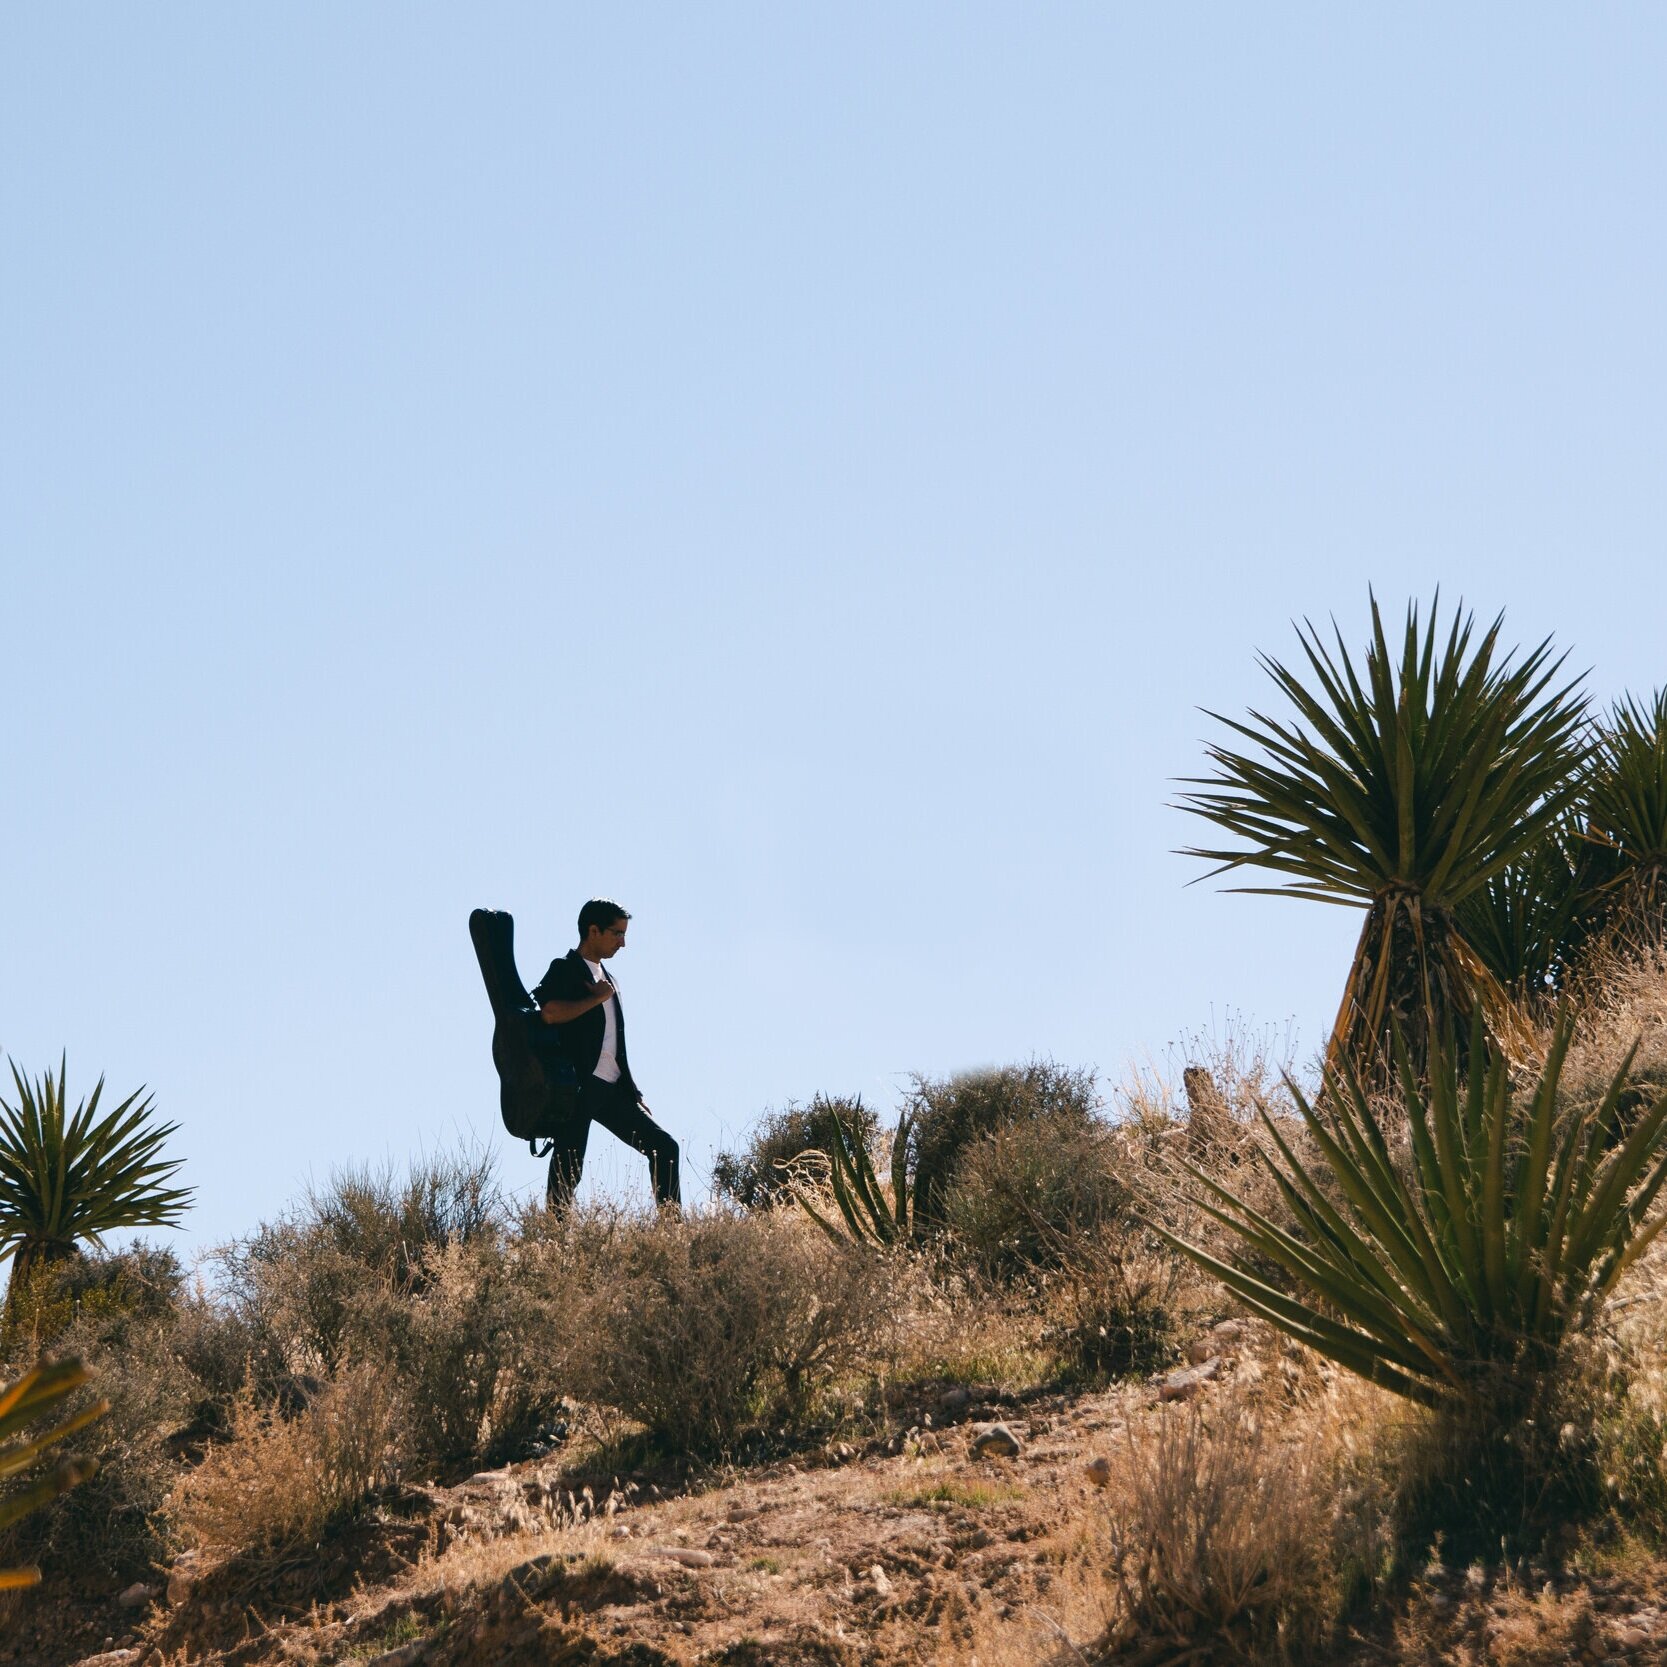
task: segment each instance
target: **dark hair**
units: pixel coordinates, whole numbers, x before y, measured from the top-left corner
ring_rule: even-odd
[[[578,931],[581,942],[586,938],[590,926],[606,927],[621,919],[627,920],[631,918],[628,912],[613,901],[605,899],[591,899],[583,905],[578,916]]]

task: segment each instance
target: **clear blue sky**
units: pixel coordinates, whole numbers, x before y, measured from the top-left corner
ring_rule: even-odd
[[[303,5],[9,5],[0,16],[0,1046],[34,1072],[68,1052],[73,1087],[151,1085],[201,1196],[185,1244],[241,1232],[334,1166],[482,1137],[521,1186],[538,1173],[498,1127],[487,1010],[464,926],[477,903],[513,910],[528,981],[569,944],[578,902],[612,894],[636,914],[621,972],[638,1075],[702,1181],[714,1147],[787,1098],[859,1090],[889,1109],[906,1077],[1045,1053],[1113,1075],[1229,1006],[1318,1042],[1337,1001],[1357,916],[1194,886],[1172,779],[1199,768],[1203,705],[1234,712],[1266,695],[1253,650],[1289,651],[1292,616],[1333,612],[1358,640],[1370,582],[1394,608],[1440,584],[1531,640],[1553,630],[1605,696],[1664,678],[1661,554],[1667,523],[1667,18],[1658,7]],[[643,1163],[596,1134],[591,1163],[602,1184],[643,1196]]]

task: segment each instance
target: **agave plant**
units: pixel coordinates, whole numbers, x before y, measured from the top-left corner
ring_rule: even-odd
[[[176,1225],[192,1197],[192,1190],[165,1185],[181,1163],[157,1156],[176,1125],[154,1122],[152,1100],[140,1090],[101,1115],[102,1077],[89,1098],[70,1113],[65,1088],[65,1068],[62,1059],[56,1080],[50,1071],[33,1084],[11,1066],[18,1102],[15,1107],[0,1097],[0,1261],[13,1258],[6,1310],[9,1319],[34,1270],[43,1263],[72,1256],[82,1243],[101,1244],[106,1233],[125,1228]]]
[[[815,1151],[802,1154],[797,1164],[788,1166],[789,1179],[796,1202],[833,1240],[883,1247],[905,1244],[912,1232],[911,1199],[907,1173],[907,1156],[911,1119],[906,1113],[900,1120],[891,1145],[891,1199],[878,1178],[860,1130],[849,1130],[836,1114],[833,1123],[834,1136],[826,1153]],[[806,1173],[811,1165],[827,1176],[843,1227],[818,1208]]]
[[[1161,1237],[1221,1281],[1253,1311],[1351,1371],[1416,1402],[1469,1404],[1508,1416],[1523,1409],[1575,1330],[1591,1320],[1627,1268],[1646,1250],[1667,1219],[1652,1211],[1667,1175],[1667,1095],[1629,1112],[1630,1053],[1597,1105],[1560,1107],[1557,1086],[1574,1024],[1564,1013],[1532,1093],[1513,1093],[1504,1057],[1487,1047],[1477,1019],[1466,1069],[1450,1047],[1437,1046],[1421,1082],[1403,1045],[1396,1050],[1410,1149],[1402,1160],[1357,1073],[1348,1068],[1328,1074],[1327,1093],[1316,1107],[1292,1085],[1292,1096],[1319,1158],[1305,1164],[1276,1122],[1262,1114],[1271,1149],[1257,1149],[1292,1217],[1287,1226],[1252,1208],[1214,1177],[1189,1164],[1201,1209],[1289,1277],[1286,1290],[1154,1226]]]
[[[78,1358],[51,1362],[44,1361],[0,1391],[0,1481],[27,1470],[48,1448],[103,1416],[109,1409],[109,1401],[99,1400],[40,1436],[19,1440],[23,1432],[88,1380],[89,1374]],[[62,1459],[36,1483],[0,1501],[0,1530],[6,1527],[97,1473],[96,1459]],[[34,1566],[0,1569],[0,1591],[38,1584],[41,1572]]]
[[[1664,688],[1645,704],[1628,697],[1613,708],[1600,736],[1586,804],[1593,829],[1611,847],[1617,872],[1608,887],[1615,899],[1614,926],[1624,936],[1640,936],[1656,942],[1667,936],[1667,692]]]
[[[1399,1026],[1420,1063],[1432,1038],[1455,1019],[1464,1035],[1479,1008],[1493,1032],[1524,1052],[1532,1040],[1500,979],[1465,940],[1455,918],[1462,904],[1542,842],[1579,793],[1584,709],[1577,682],[1558,683],[1561,663],[1546,640],[1520,661],[1499,650],[1500,618],[1476,641],[1472,615],[1457,611],[1443,642],[1437,635],[1438,597],[1422,630],[1416,605],[1409,608],[1397,661],[1372,598],[1373,635],[1361,673],[1337,632],[1335,654],[1307,622],[1298,630],[1315,688],[1267,655],[1260,661],[1297,714],[1294,722],[1253,713],[1242,723],[1210,714],[1257,749],[1248,754],[1210,745],[1215,774],[1191,780],[1181,805],[1243,841],[1234,848],[1192,848],[1186,853],[1218,864],[1212,874],[1253,866],[1285,876],[1278,886],[1240,888],[1362,908],[1366,914],[1327,1055],[1329,1062],[1387,1067],[1391,1031]]]

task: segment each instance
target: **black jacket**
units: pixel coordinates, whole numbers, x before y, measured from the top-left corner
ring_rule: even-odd
[[[551,1026],[561,1049],[584,1083],[593,1075],[600,1056],[605,1033],[605,1004],[599,1004],[572,1021]],[[595,989],[595,981],[584,959],[576,949],[553,961],[532,995],[539,1007],[552,1000],[569,1001],[586,999]],[[627,1058],[623,1010],[615,984],[616,1037],[615,1056],[621,1071],[620,1081],[635,1091],[636,1087]]]

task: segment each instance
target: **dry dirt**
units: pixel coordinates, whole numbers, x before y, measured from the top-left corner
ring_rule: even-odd
[[[187,1562],[159,1575],[148,1601],[123,1609],[114,1592],[30,1595],[17,1606],[0,1660],[89,1667],[250,1667],[270,1663],[380,1662],[385,1667],[446,1667],[503,1662],[918,1663],[971,1648],[984,1633],[1022,1631],[1039,1653],[1058,1636],[1049,1601],[1095,1488],[1084,1468],[1155,1395],[1149,1385],[1072,1398],[1056,1394],[1003,1404],[962,1386],[926,1385],[897,1412],[898,1432],[859,1451],[845,1444],[766,1468],[725,1473],[678,1497],[653,1498],[651,1488],[563,1472],[559,1457],[483,1473],[451,1488],[402,1489],[321,1553],[277,1567],[234,1561],[200,1571]],[[1018,1439],[1017,1455],[974,1450],[979,1434],[998,1421]]]

